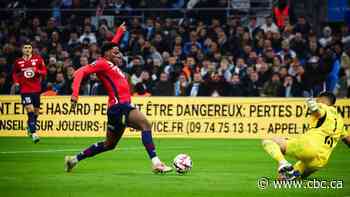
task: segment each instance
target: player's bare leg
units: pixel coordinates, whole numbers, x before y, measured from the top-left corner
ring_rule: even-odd
[[[128,120],[127,118],[128,127],[129,126],[137,130],[141,130],[142,141],[149,156],[152,162],[153,172],[158,173],[166,173],[172,171],[172,168],[167,166],[162,162],[160,160],[157,156],[155,151],[155,147],[153,141],[151,130],[151,125],[147,119],[145,115],[138,110],[134,109],[129,112]]]
[[[123,135],[124,129],[118,133],[110,131],[107,131],[105,140],[101,142],[98,142],[92,145],[86,149],[82,152],[74,156],[65,156],[65,170],[66,172],[70,172],[73,168],[73,167],[77,165],[78,162],[87,158],[92,157],[96,155],[106,151],[113,150]]]
[[[31,140],[35,143],[36,143],[40,141],[40,139],[36,132],[36,129],[37,115],[35,115],[39,113],[39,109],[34,108],[33,104],[28,104],[30,105],[25,105],[25,108],[27,112],[28,116],[28,122],[27,120],[28,128],[28,136],[33,139]]]
[[[291,176],[294,172],[292,164],[291,164],[285,159],[284,155],[286,152],[286,147],[287,141],[285,138],[275,137],[277,138],[267,139],[262,141],[262,144],[266,152],[274,159],[279,163],[278,171],[279,175],[279,178],[285,179],[283,178],[286,176],[292,177]]]

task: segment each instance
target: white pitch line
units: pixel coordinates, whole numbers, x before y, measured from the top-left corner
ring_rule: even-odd
[[[36,150],[18,151],[1,151],[0,154],[16,154],[33,153],[47,153],[64,152],[76,152],[84,150],[82,149],[51,149],[47,150]],[[134,147],[130,148],[116,148],[117,151],[122,151],[139,150],[144,150],[144,148],[142,147]],[[160,148],[163,150],[187,150],[191,147],[168,147],[166,148]]]
[[[63,149],[59,150],[37,150],[21,151],[6,151],[0,152],[0,154],[14,154],[29,153],[46,153],[61,152],[80,151],[77,149]]]

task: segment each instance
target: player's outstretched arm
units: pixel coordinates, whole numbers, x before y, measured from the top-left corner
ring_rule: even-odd
[[[79,95],[80,86],[83,79],[85,77],[93,73],[95,73],[103,71],[105,68],[105,64],[99,61],[95,62],[95,63],[84,66],[80,68],[74,73],[73,88],[71,100],[77,102]]]
[[[116,32],[111,42],[116,43],[114,44],[118,44],[121,39],[123,35],[126,30],[125,22],[123,22],[118,28],[117,26]]]

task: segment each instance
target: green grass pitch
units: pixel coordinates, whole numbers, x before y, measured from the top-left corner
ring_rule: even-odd
[[[339,144],[332,156],[327,167],[310,178],[330,180],[343,180],[344,189],[276,189],[270,188],[263,190],[257,189],[257,180],[261,177],[275,178],[276,164],[263,150],[259,140],[197,139],[155,139],[158,154],[162,160],[170,164],[172,159],[179,153],[186,153],[191,156],[194,164],[192,172],[182,176],[175,173],[163,175],[156,175],[151,172],[150,162],[139,139],[122,139],[117,149],[99,155],[81,162],[70,174],[63,171],[63,157],[68,154],[72,155],[103,138],[43,138],[39,144],[33,145],[29,138],[19,137],[15,138],[4,137],[0,139],[0,197],[21,196],[49,197],[58,196],[89,196],[152,197],[164,196],[169,197],[177,196],[181,197],[194,196],[204,197],[241,196],[247,197],[254,196],[284,196],[315,196],[350,197],[350,150],[344,144]]]

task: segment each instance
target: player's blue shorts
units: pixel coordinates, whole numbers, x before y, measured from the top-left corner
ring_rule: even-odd
[[[125,104],[116,104],[107,109],[108,123],[107,121],[108,130],[114,132],[118,133],[124,130],[127,125],[127,119],[130,111],[136,108],[131,105],[132,104],[127,103]]]
[[[22,104],[26,106],[27,105],[28,105],[32,104],[35,108],[39,108],[40,106],[40,93],[23,93],[22,95],[21,93]]]

